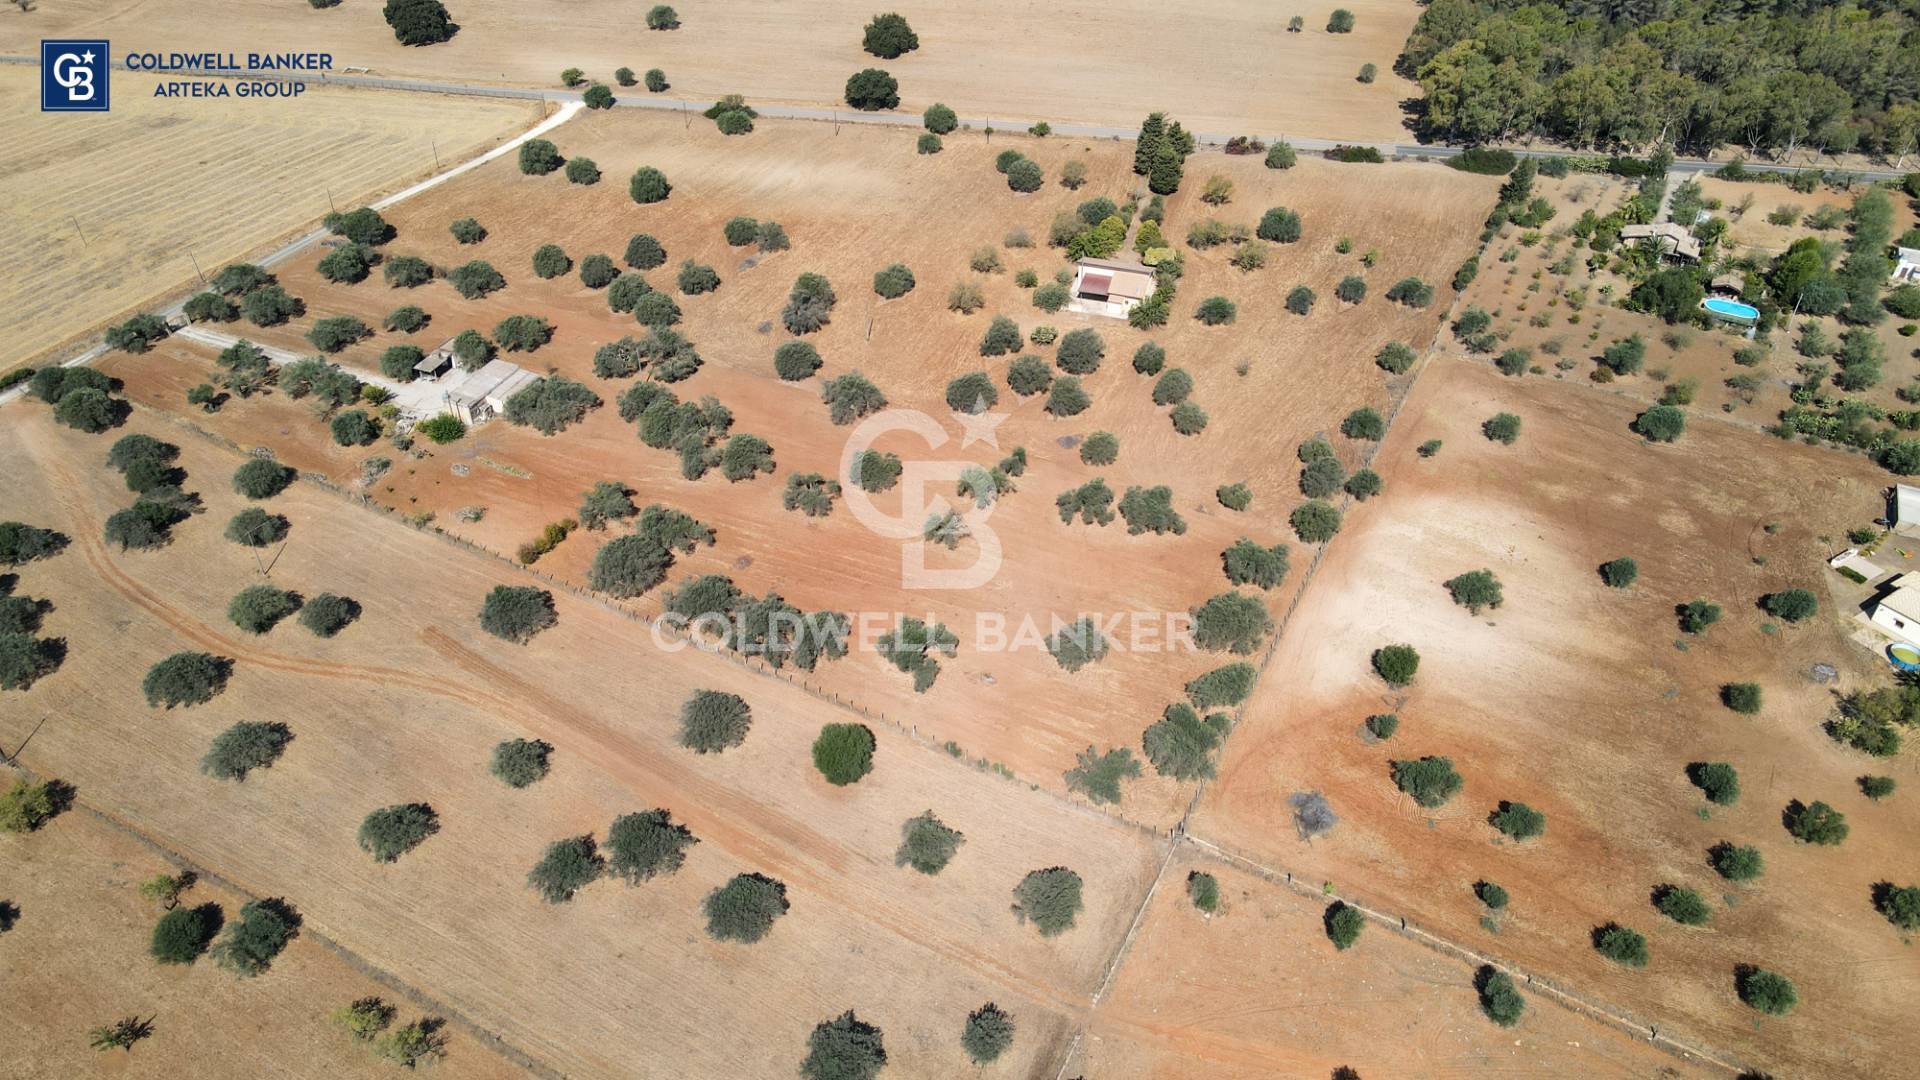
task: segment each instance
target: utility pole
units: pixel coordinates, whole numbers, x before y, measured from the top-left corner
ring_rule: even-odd
[[[82,241],[83,247],[89,245],[82,228],[74,215],[70,214],[69,218],[74,226]]]
[[[201,268],[194,253],[189,248],[189,254],[198,275],[204,285],[208,283],[204,272]]]
[[[437,153],[437,138],[430,139],[436,166],[436,173],[442,169],[442,165]]]

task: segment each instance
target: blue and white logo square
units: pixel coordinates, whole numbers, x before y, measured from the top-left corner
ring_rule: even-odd
[[[45,40],[41,41],[42,111],[107,111],[109,107],[109,42],[105,40],[75,40]]]

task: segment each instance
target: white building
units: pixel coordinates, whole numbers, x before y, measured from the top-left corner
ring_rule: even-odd
[[[1910,572],[1896,577],[1889,583],[1890,588],[1874,599],[1869,614],[1870,621],[1879,629],[1901,640],[1920,647],[1920,573]]]
[[[1891,279],[1896,282],[1920,281],[1920,250],[1906,247],[1897,247],[1897,264]]]
[[[1109,259],[1083,258],[1076,265],[1068,309],[1076,312],[1120,318],[1126,318],[1135,306],[1154,292],[1156,285],[1153,271],[1141,263]]]
[[[495,359],[448,386],[444,398],[448,410],[470,426],[480,424],[504,411],[507,400],[520,391],[540,381],[541,377],[505,360]]]
[[[1910,537],[1920,537],[1920,487],[1904,484],[1896,484],[1893,490],[1891,521],[1893,531],[1897,534]]]

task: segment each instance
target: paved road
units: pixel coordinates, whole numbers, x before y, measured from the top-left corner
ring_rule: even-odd
[[[247,73],[230,76],[195,76],[301,81],[402,91],[576,103],[582,99],[579,91],[546,89],[397,78],[373,75],[327,74],[317,79],[298,73]],[[796,119],[921,129],[921,117],[903,112],[866,113],[844,108],[801,106],[755,105],[756,112],[770,118]],[[1359,142],[1263,133],[1259,137],[1269,142],[1284,138],[1298,149],[1313,152],[1345,145],[1373,146],[1384,155],[1442,160],[1463,153],[1466,147],[1432,144]],[[652,95],[636,88],[618,93],[614,107],[697,113],[706,110],[713,102]],[[1138,128],[1049,122],[1053,133],[1096,138],[1133,138]],[[1037,118],[961,116],[960,123],[973,129],[1023,133]],[[1675,159],[1672,172],[1689,175],[1714,171],[1726,163],[1700,159]],[[1841,170],[1866,180],[1897,179],[1907,174],[1894,168]],[[1565,150],[1524,148],[1514,152],[1538,159],[1592,156]],[[1746,164],[1753,171],[1792,174],[1812,167],[1755,162]],[[1194,132],[1197,142],[1222,146],[1231,137],[1249,132]],[[0,55],[0,63],[37,65],[38,58]],[[124,63],[115,62],[114,67],[125,70]]]
[[[544,101],[561,104],[559,113],[510,142],[377,203],[375,209],[383,209],[497,157],[565,122],[583,108],[580,92],[357,75],[327,74],[317,79],[300,74],[250,72],[228,76],[199,74],[195,76],[300,81],[411,92]],[[761,105],[755,110],[765,117],[921,129],[921,118],[901,112],[869,113],[828,107]],[[1439,160],[1462,154],[1464,147],[1410,143],[1352,143],[1274,133],[1259,136],[1270,142],[1284,138],[1298,149],[1312,153],[1344,145],[1372,146],[1386,156]],[[616,96],[615,107],[691,113],[702,112],[712,103],[635,92]],[[1050,122],[1053,133],[1098,138],[1133,138],[1136,128]],[[1023,131],[1035,122],[1028,118],[996,117],[961,117],[960,123],[975,130]],[[271,267],[319,241],[326,233],[317,230],[296,239],[255,262]],[[1713,171],[1725,163],[1696,159],[1676,159],[1671,173],[1690,175]],[[1889,169],[1850,170],[1854,176],[1867,180],[1898,179],[1906,173]],[[98,344],[61,363],[67,367],[88,363],[106,351],[104,344]],[[1585,156],[1562,150],[1519,149],[1516,153],[1539,159]],[[1749,170],[1789,174],[1804,171],[1803,167],[1751,162]],[[1195,139],[1203,144],[1222,145],[1234,134],[1195,132]],[[0,55],[0,63],[38,66],[38,57]],[[24,385],[0,394],[1,405],[25,392]],[[162,316],[178,314],[184,297],[161,310]],[[123,62],[114,62],[115,69],[127,70]]]

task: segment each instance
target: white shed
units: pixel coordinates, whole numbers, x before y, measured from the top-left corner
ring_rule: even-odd
[[[1896,247],[1897,263],[1891,278],[1896,282],[1905,282],[1920,281],[1920,250],[1906,247]]]
[[[1141,302],[1154,292],[1156,283],[1153,271],[1142,263],[1110,259],[1083,258],[1077,263],[1068,308],[1077,312],[1124,318]]]
[[[1869,617],[1878,628],[1899,639],[1920,646],[1920,574],[1908,572],[1890,581],[1891,588],[1877,596],[1872,603]]]
[[[471,426],[482,423],[503,411],[507,400],[520,391],[540,381],[539,376],[505,360],[494,359],[447,389],[445,399],[449,411]]]
[[[1893,491],[1891,520],[1894,532],[1903,536],[1920,537],[1920,487],[1903,484],[1896,484]]]

